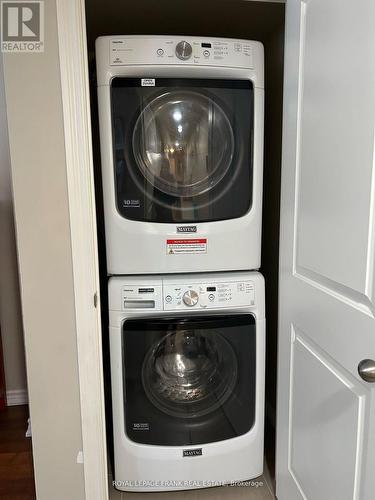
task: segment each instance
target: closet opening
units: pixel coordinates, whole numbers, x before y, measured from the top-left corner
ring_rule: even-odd
[[[265,278],[266,306],[266,376],[265,399],[265,454],[264,469],[274,493],[275,465],[276,390],[277,358],[279,248],[280,192],[282,133],[284,38],[284,4],[279,2],[235,1],[213,1],[201,2],[193,0],[187,3],[178,3],[165,0],[150,2],[143,0],[122,3],[115,0],[104,2],[97,0],[86,0],[87,47],[88,45],[93,148],[101,290],[104,371],[105,385],[108,452],[111,464],[113,454],[111,388],[108,325],[108,282],[104,233],[104,224],[96,75],[95,44],[96,37],[108,35],[176,35],[229,38],[259,41],[264,45],[265,63],[264,165],[263,172],[263,202],[261,272]],[[110,498],[115,498],[115,491],[110,483]]]

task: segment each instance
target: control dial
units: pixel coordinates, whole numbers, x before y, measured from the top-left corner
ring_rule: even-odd
[[[176,45],[175,52],[177,57],[182,60],[187,60],[191,57],[192,53],[192,48],[191,44],[186,41],[181,41]]]
[[[198,293],[196,291],[192,290],[189,290],[185,292],[183,296],[183,300],[184,304],[190,307],[194,306],[198,303],[199,297]]]

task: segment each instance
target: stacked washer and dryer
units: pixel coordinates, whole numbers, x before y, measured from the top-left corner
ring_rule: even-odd
[[[117,489],[143,491],[197,488],[252,479],[263,473],[265,321],[264,279],[259,272],[261,257],[262,159],[263,150],[264,60],[262,44],[253,41],[196,37],[156,36],[111,36],[99,38],[96,43],[97,73],[107,265],[109,280],[109,323],[114,443],[114,478]]]

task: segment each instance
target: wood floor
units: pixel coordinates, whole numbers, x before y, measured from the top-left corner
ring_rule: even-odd
[[[28,410],[28,406],[12,406],[0,411],[0,500],[36,500],[33,469],[31,443],[31,439],[24,436],[27,428]]]

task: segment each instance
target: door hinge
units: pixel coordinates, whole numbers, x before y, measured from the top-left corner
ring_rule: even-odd
[[[94,297],[94,307],[97,308],[98,302],[98,294],[99,293],[95,292]]]

